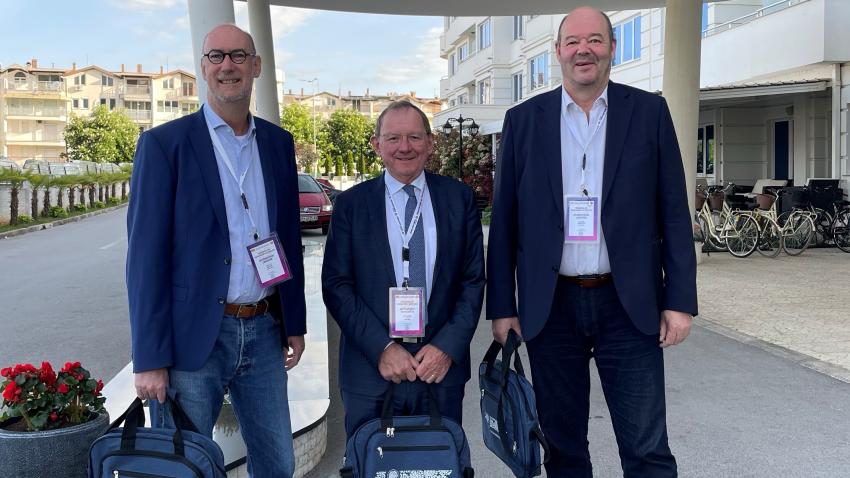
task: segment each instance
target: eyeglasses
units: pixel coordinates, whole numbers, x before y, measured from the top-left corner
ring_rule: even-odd
[[[205,57],[213,64],[219,64],[223,62],[226,56],[229,56],[232,62],[236,64],[241,64],[245,62],[248,57],[255,56],[253,53],[249,53],[242,49],[238,49],[227,52],[214,49],[203,55]]]
[[[399,145],[401,143],[402,139],[406,137],[408,141],[411,145],[418,146],[423,145],[428,137],[427,133],[421,132],[419,133],[401,134],[389,133],[380,135],[382,140],[390,145],[395,146]]]

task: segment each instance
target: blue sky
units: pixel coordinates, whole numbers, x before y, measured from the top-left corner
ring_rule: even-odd
[[[299,9],[273,6],[271,10],[277,67],[285,72],[285,89],[312,91],[311,84],[299,80],[317,78],[321,91],[363,94],[368,87],[373,94],[414,91],[421,97],[438,94],[440,77],[446,75],[446,61],[439,58],[439,36],[442,29],[442,18],[358,14]],[[158,72],[160,64],[170,69],[180,68],[193,72],[187,0],[0,0],[0,65],[4,68],[12,63],[24,64],[32,58],[38,58],[39,66],[69,68],[74,61],[78,67],[93,64],[117,71],[122,63],[130,71],[140,62],[146,72]],[[246,2],[235,2],[237,23],[247,30],[248,22]]]

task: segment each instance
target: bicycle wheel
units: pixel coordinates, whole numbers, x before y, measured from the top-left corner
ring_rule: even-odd
[[[785,251],[788,255],[795,256],[800,254],[805,251],[812,242],[815,234],[815,226],[814,221],[810,215],[797,211],[793,211],[787,218],[783,227],[783,246]]]
[[[815,207],[813,207],[815,228],[815,236],[813,245],[818,246],[824,246],[831,237],[830,229],[833,219],[830,213],[823,209]]]
[[[715,238],[707,221],[701,216],[698,221],[699,225],[699,241],[702,245],[701,251],[710,253],[711,252],[726,251],[725,247]]]
[[[837,213],[832,223],[830,232],[833,240],[837,247],[844,252],[850,253],[850,209],[843,209]]]
[[[760,233],[758,225],[755,220],[750,215],[734,214],[728,218],[726,223],[723,228],[727,247],[730,253],[736,257],[743,258],[748,256],[754,252],[758,245]]]
[[[761,255],[773,258],[779,255],[782,249],[782,232],[780,227],[768,218],[760,218],[759,222],[760,228],[760,234],[759,243],[757,250]]]

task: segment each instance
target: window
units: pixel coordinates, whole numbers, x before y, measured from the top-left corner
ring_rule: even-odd
[[[111,110],[115,109],[116,105],[116,99],[113,98],[109,100],[109,109]]]
[[[165,89],[174,89],[174,80],[173,78],[169,78],[162,81],[162,87]]]
[[[193,82],[189,82],[187,81],[182,83],[182,90],[183,96],[194,96],[194,84]]]
[[[701,32],[705,32],[708,28],[708,5],[707,3],[703,3],[702,8],[701,31]]]
[[[74,77],[74,85],[85,85],[86,83],[86,76],[83,74]]]
[[[72,106],[74,109],[78,109],[79,107],[79,100],[75,98],[76,99],[72,99]]]
[[[114,84],[114,78],[105,75],[101,75],[101,84],[104,86],[113,86]]]
[[[698,128],[697,155],[697,177],[714,176],[715,150],[714,125],[708,125]]]
[[[492,39],[491,34],[491,22],[489,18],[478,26],[478,50],[482,50],[489,47],[491,44]]]
[[[477,99],[478,104],[490,104],[490,80],[489,79],[478,82],[477,87]]]
[[[456,62],[455,58],[456,58],[454,53],[453,53],[449,55],[448,65],[449,67],[449,75],[452,76],[456,73]]]
[[[83,98],[82,101],[82,106],[84,109],[88,109],[89,107],[89,99],[87,98]]]
[[[512,102],[519,102],[522,98],[523,73],[519,72],[512,75]]]
[[[167,100],[163,101],[157,101],[157,112],[165,112],[169,113],[178,111],[178,101],[174,100]]]
[[[614,27],[614,36],[617,41],[613,62],[614,66],[634,60],[640,59],[641,53],[641,17],[638,16],[628,21],[620,24]]]
[[[326,105],[329,106],[336,106],[336,99],[332,98],[326,98]]]
[[[521,39],[524,35],[524,31],[523,29],[524,25],[523,20],[523,16],[513,16],[513,40]]]
[[[450,101],[449,99],[449,107],[454,107],[456,105],[456,101],[455,99],[451,99]]]
[[[529,89],[530,91],[548,84],[549,78],[548,52],[545,52],[536,56],[529,61]]]
[[[461,105],[469,103],[469,99],[467,94],[463,93],[465,94],[460,94],[457,99],[457,103]]]
[[[99,104],[105,106],[107,101],[106,98],[101,98],[100,97]]]
[[[458,63],[463,62],[469,55],[469,45],[468,43],[464,43],[458,48],[457,57]]]

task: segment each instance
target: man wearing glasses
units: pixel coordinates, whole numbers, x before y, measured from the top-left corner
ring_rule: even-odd
[[[248,469],[252,477],[291,477],[294,471],[294,457],[287,394],[287,371],[298,363],[304,349],[305,319],[304,277],[299,222],[297,177],[292,136],[277,126],[249,114],[253,79],[260,75],[261,63],[250,35],[233,25],[220,25],[211,30],[204,41],[201,70],[208,87],[208,99],[200,111],[143,133],[139,139],[131,184],[133,192],[128,211],[128,252],[126,273],[129,301],[135,386],[140,398],[162,403],[174,395],[202,434],[211,435],[225,395],[228,391],[248,449]],[[173,426],[170,416],[152,411],[160,425]]]
[[[441,413],[461,423],[464,384],[470,377],[469,346],[481,311],[484,285],[482,229],[472,190],[457,180],[423,171],[434,146],[427,116],[410,102],[402,101],[390,104],[379,116],[371,143],[386,167],[384,174],[341,193],[336,200],[327,242],[322,274],[323,297],[329,312],[341,327],[339,378],[345,412],[345,426],[348,437],[363,423],[380,415],[383,397],[391,383],[395,383],[393,407],[395,415],[428,414],[428,386],[433,387]]]

